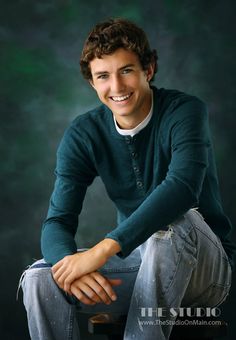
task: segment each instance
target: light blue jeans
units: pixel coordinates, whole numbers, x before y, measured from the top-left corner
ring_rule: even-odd
[[[118,296],[118,300],[109,305],[99,304],[92,306],[85,305],[79,302],[73,304],[53,280],[50,267],[42,260],[36,262],[23,273],[21,284],[23,291],[23,300],[27,313],[29,329],[32,340],[79,340],[80,336],[77,321],[77,309],[85,313],[109,312],[123,314],[128,314],[124,337],[124,340],[138,339],[143,340],[165,340],[169,338],[173,324],[174,317],[170,310],[177,310],[181,307],[215,307],[220,305],[225,299],[229,293],[231,282],[231,268],[227,257],[219,239],[212,231],[198,212],[193,208],[177,221],[170,225],[168,231],[159,231],[153,234],[146,242],[136,249],[124,260],[116,256],[112,257],[100,271],[108,278],[119,278],[123,279],[123,284],[114,288]]]

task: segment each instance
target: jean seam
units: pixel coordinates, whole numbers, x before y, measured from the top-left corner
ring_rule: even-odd
[[[186,238],[191,232],[194,228],[194,226],[192,222],[190,221],[188,222],[191,224],[191,228],[187,234],[183,235],[181,235],[181,237],[183,240],[184,241],[182,247],[179,248],[178,253],[178,258],[173,275],[168,286],[165,290],[160,298],[160,300],[162,300],[166,294],[167,294],[173,283],[175,278],[178,271],[179,266],[181,262],[181,259],[182,251],[184,247],[184,243],[186,239]]]
[[[209,290],[210,289],[214,289],[212,288],[217,287],[221,289],[226,293],[224,295],[216,305],[215,305],[211,307],[216,307],[221,305],[226,299],[229,293],[231,287],[231,283],[230,285],[221,285],[213,283],[209,285],[204,291],[204,292],[197,297],[197,300],[201,299],[203,295],[207,293],[205,292]]]
[[[205,220],[202,214],[197,210],[199,208],[195,208],[191,209],[193,211],[200,217],[202,221],[206,221]]]
[[[231,287],[231,283],[223,284],[213,283],[212,285],[213,287],[217,287],[227,289]]]
[[[194,225],[196,229],[199,229],[197,230],[206,237],[208,238],[208,239],[215,247],[216,248],[220,251],[223,249],[224,250],[224,249],[222,244],[220,245],[219,245],[206,233],[195,224],[196,225]],[[224,253],[224,255],[222,255],[222,258],[230,264],[227,254],[226,255],[225,250]],[[214,234],[214,235],[218,236],[215,234]],[[214,233],[213,230],[212,232]]]
[[[115,269],[116,268],[104,268],[100,270],[104,273],[120,273],[118,272],[127,273],[131,273],[139,270],[140,266],[141,265],[138,265],[133,267],[127,268],[121,268],[123,267],[119,268]]]
[[[70,310],[69,321],[68,336],[68,340],[72,340],[73,330],[72,332],[73,324],[72,311],[73,305]]]
[[[200,229],[196,223],[193,223],[195,228],[202,234],[207,237],[210,242],[220,251],[224,250],[223,251],[224,255],[222,255],[222,257],[230,266],[231,268],[231,264],[228,257],[222,244],[219,245],[218,243],[213,240],[212,239],[208,234],[209,233],[205,233],[204,230]],[[214,235],[218,238],[220,243],[221,243],[221,241],[218,235],[216,235],[209,225],[207,223],[204,218],[199,211],[196,210],[198,209],[192,209],[208,226]]]

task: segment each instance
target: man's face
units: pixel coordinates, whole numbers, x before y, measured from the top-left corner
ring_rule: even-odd
[[[115,116],[116,119],[121,128],[131,128],[135,126],[145,118],[150,111],[151,103],[151,91],[149,85],[149,81],[153,75],[153,67],[151,64],[148,70],[143,70],[137,55],[133,52],[120,48],[110,55],[105,55],[101,58],[95,58],[90,63],[92,78],[91,84],[96,91],[101,102],[108,106]]]

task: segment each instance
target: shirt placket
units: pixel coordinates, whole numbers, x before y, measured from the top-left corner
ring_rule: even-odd
[[[144,184],[140,167],[138,160],[138,151],[136,148],[135,144],[136,138],[134,137],[129,136],[125,136],[125,141],[128,147],[129,152],[131,157],[133,171],[134,173],[136,185],[137,190],[141,193],[144,194]]]

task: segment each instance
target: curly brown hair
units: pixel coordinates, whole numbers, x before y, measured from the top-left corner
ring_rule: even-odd
[[[88,80],[92,80],[92,76],[90,68],[90,62],[95,58],[102,58],[103,55],[109,55],[115,52],[117,49],[122,48],[134,52],[138,57],[143,69],[145,71],[152,62],[154,65],[154,74],[156,73],[158,68],[157,63],[158,56],[157,55],[156,50],[151,50],[146,34],[142,29],[132,22],[125,19],[117,18],[115,19],[110,19],[104,22],[97,24],[90,33],[84,44],[80,60],[81,71],[84,78]],[[151,80],[154,80],[154,75]]]

